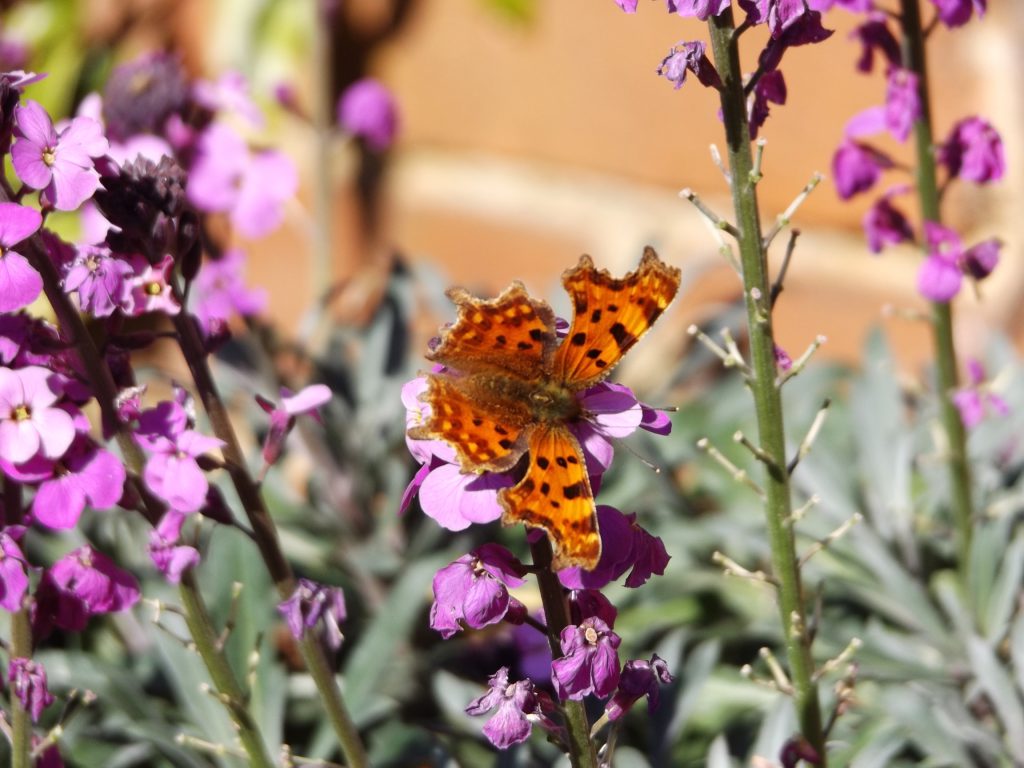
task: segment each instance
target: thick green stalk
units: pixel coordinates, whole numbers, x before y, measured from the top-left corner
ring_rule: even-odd
[[[11,700],[12,768],[30,768],[32,764],[31,756],[32,744],[32,725],[30,715],[22,705],[12,686],[10,690]],[[10,658],[32,658],[32,641],[30,620],[27,608],[11,614],[11,635]]]
[[[732,10],[708,18],[715,65],[723,84],[720,94],[727,141],[732,197],[739,234],[739,246],[751,352],[751,371],[749,383],[754,399],[760,447],[767,458],[764,482],[765,508],[774,577],[777,582],[780,613],[796,708],[802,735],[820,755],[824,767],[826,758],[818,691],[812,679],[814,669],[805,617],[803,589],[792,529],[788,522],[791,514],[791,500],[785,448],[784,418],[779,388],[776,384],[775,345],[771,318],[770,289],[758,209],[745,96]]]
[[[948,460],[953,512],[959,535],[958,547],[961,572],[968,573],[973,523],[972,485],[966,447],[966,432],[958,411],[951,398],[958,385],[958,365],[953,333],[952,307],[950,302],[932,302],[932,322],[940,416],[947,439]],[[917,75],[921,109],[920,116],[913,126],[916,154],[915,173],[916,189],[923,220],[941,223],[940,199],[937,178],[927,74],[925,43],[918,0],[901,0],[901,49],[903,66]]]
[[[530,545],[547,625],[547,636],[553,659],[562,657],[560,637],[562,630],[571,623],[563,587],[555,572],[551,570],[552,556],[551,545],[546,535]],[[560,704],[565,720],[570,760],[573,768],[597,768],[598,764],[583,702],[568,700]]]
[[[99,407],[104,425],[115,430],[116,439],[130,473],[128,482],[133,484],[142,502],[142,511],[147,520],[155,526],[160,520],[161,512],[143,485],[134,479],[142,475],[145,461],[142,452],[120,422],[116,409],[117,389],[110,372],[82,319],[60,286],[60,278],[37,235],[19,247],[43,278],[44,292],[65,333],[71,338],[87,373]],[[191,572],[186,571],[179,586],[186,620],[197,650],[223,700],[232,703],[227,707],[238,729],[238,736],[251,765],[261,768],[272,768],[274,764],[268,753],[260,731],[242,703],[245,698],[230,666],[217,644],[217,634]]]
[[[248,470],[246,460],[207,361],[207,352],[194,318],[183,312],[174,318],[174,325],[183,354],[215,435],[225,443],[222,449],[226,467],[252,529],[254,539],[270,575],[282,599],[290,598],[297,584],[294,574],[281,548],[275,525],[263,499],[258,485]],[[322,646],[314,636],[307,634],[299,643],[308,670],[316,685],[327,715],[337,736],[349,768],[365,768],[368,764],[365,750]]]

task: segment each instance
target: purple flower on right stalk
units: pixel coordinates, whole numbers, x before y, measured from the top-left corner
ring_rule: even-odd
[[[101,157],[110,149],[99,122],[87,117],[77,117],[71,120],[69,125],[58,133],[46,111],[36,102],[29,100],[17,108],[15,134],[19,137],[11,149],[12,164],[19,178],[30,188],[42,190],[42,200],[57,209],[67,211],[75,210],[99,188],[99,175],[94,166],[94,158]]]
[[[1006,167],[1002,140],[999,134],[989,122],[979,117],[968,117],[955,125],[946,141],[939,147],[938,158],[947,168],[951,177],[959,178],[981,184],[999,180],[1004,176]]]
[[[377,152],[383,152],[393,144],[398,130],[398,111],[393,97],[389,90],[373,78],[365,78],[350,85],[340,97],[337,108],[337,117],[339,125],[349,134],[363,139],[368,147]]]
[[[701,21],[705,21],[711,16],[719,15],[731,6],[731,0],[667,0],[668,10],[684,17],[695,17]]]
[[[1002,417],[1009,415],[1010,407],[1004,398],[992,391],[990,387],[985,385],[986,373],[983,366],[978,360],[972,358],[967,361],[968,384],[954,393],[952,399],[960,414],[962,422],[967,429],[973,428],[983,421],[990,411]]]
[[[256,401],[264,411],[270,415],[270,427],[264,441],[262,451],[265,465],[269,467],[275,463],[281,455],[286,438],[293,427],[297,416],[307,414],[319,421],[318,409],[330,401],[332,394],[328,386],[321,384],[313,384],[295,393],[285,388],[280,389],[281,405],[277,405],[257,394]]]
[[[430,613],[430,626],[447,639],[462,629],[461,622],[475,630],[503,620],[511,610],[518,618],[525,615],[525,607],[508,593],[509,587],[518,587],[524,583],[525,567],[507,549],[495,544],[485,544],[438,571],[433,580],[434,601]]]
[[[610,721],[614,721],[622,718],[629,709],[640,699],[646,696],[648,700],[648,709],[651,713],[657,708],[660,696],[660,685],[669,684],[674,680],[665,661],[654,653],[650,661],[636,660],[627,661],[622,671],[618,688],[606,706],[605,713]]]
[[[35,209],[4,201],[0,206],[0,312],[14,312],[32,303],[42,291],[42,278],[23,255],[13,248],[37,231],[42,223],[42,216]]]
[[[867,21],[858,26],[851,34],[851,38],[858,40],[861,45],[861,55],[857,62],[856,67],[860,72],[869,73],[873,70],[875,55],[877,51],[888,66],[897,66],[900,60],[899,42],[889,29],[885,15],[878,13],[871,13]]]
[[[784,105],[787,97],[787,90],[784,78],[781,70],[772,70],[764,73],[754,87],[754,95],[750,108],[750,115],[749,119],[751,139],[756,139],[760,128],[765,122],[769,115],[769,103]]]

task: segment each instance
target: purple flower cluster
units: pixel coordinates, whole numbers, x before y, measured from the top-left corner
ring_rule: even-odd
[[[502,667],[490,680],[490,691],[467,706],[467,712],[477,716],[496,710],[482,730],[493,745],[503,749],[526,739],[536,724],[558,739],[561,731],[550,699],[539,687],[546,679],[559,700],[613,697],[618,718],[643,695],[657,696],[657,681],[646,685],[637,681],[636,661],[622,666],[618,654],[620,639],[613,629],[617,611],[599,589],[624,577],[627,588],[640,587],[655,574],[663,574],[670,559],[662,542],[638,525],[636,515],[626,515],[611,506],[601,505],[596,509],[602,545],[600,560],[592,571],[572,567],[557,573],[571,608],[571,623],[559,632],[560,658],[544,657],[545,673],[538,679],[510,682],[509,669]],[[512,593],[527,588],[528,567],[504,546],[487,542],[439,570],[434,577],[430,625],[447,640],[465,629],[479,630],[502,623],[536,635],[547,650],[542,619],[529,616],[526,605]],[[421,464],[401,501],[403,513],[417,497],[422,511],[446,529],[458,531],[497,520],[502,514],[497,492],[516,484],[522,467],[502,472],[463,473],[452,446],[442,440],[416,440],[406,437],[411,455]],[[604,381],[578,394],[582,417],[568,424],[582,449],[592,489],[597,490],[614,457],[613,441],[641,429],[666,435],[672,427],[667,414],[640,402],[628,387]],[[425,422],[430,414],[420,398],[427,389],[424,377],[406,383],[401,396],[407,411],[407,427],[411,429]],[[667,668],[658,680],[669,681]]]
[[[224,523],[234,519],[209,476],[220,468],[221,441],[200,428],[189,392],[177,386],[169,398],[152,397],[136,379],[131,353],[152,345],[172,322],[200,333],[209,349],[228,337],[232,318],[261,311],[265,297],[247,288],[242,278],[245,253],[217,241],[210,219],[223,215],[243,237],[261,236],[277,226],[298,182],[294,166],[284,154],[251,144],[261,119],[239,76],[191,84],[176,58],[154,54],[116,69],[104,93],[87,96],[76,116],[57,122],[23,91],[39,78],[18,72],[0,74],[0,153],[9,154],[15,181],[0,179],[0,471],[5,495],[0,505],[0,608],[27,612],[34,647],[54,632],[81,632],[95,616],[131,609],[141,597],[136,578],[91,544],[81,544],[85,528],[54,562],[35,563],[35,552],[60,552],[59,537],[87,516],[115,509],[144,512],[153,524],[148,547],[153,566],[170,582],[177,582],[200,561],[197,527],[185,528],[201,514]],[[296,634],[322,623],[329,644],[336,647],[345,610],[341,591],[303,581],[281,611]],[[325,387],[314,386],[269,407],[270,431],[264,451],[268,464],[277,459],[297,415],[314,411],[331,396]],[[7,674],[13,692],[35,721],[53,701],[42,664],[32,658],[12,657]],[[52,211],[81,211],[82,242],[68,244],[46,226]],[[75,306],[90,317],[100,360],[81,357],[73,323]],[[30,310],[44,293],[61,325],[39,319]],[[144,313],[150,316],[144,327],[125,322]],[[36,536],[51,539],[45,547],[25,546]],[[104,387],[88,364],[104,366]],[[89,423],[98,401],[104,422]],[[143,461],[124,464],[131,448]],[[121,451],[107,446],[119,432]],[[60,759],[55,750],[48,750],[46,760]]]
[[[872,137],[885,132],[900,144],[907,141],[921,116],[921,86],[916,75],[903,66],[898,40],[890,27],[893,20],[869,4],[846,3],[845,8],[865,15],[851,36],[861,47],[857,70],[871,74],[877,60],[883,62],[886,74],[885,103],[862,111],[848,121],[844,137],[833,157],[833,175],[838,195],[845,200],[874,189],[885,171],[904,170],[889,154],[867,142]],[[965,249],[958,234],[932,221],[925,221],[918,232],[893,200],[909,188],[899,183],[882,192],[865,214],[862,223],[871,252],[878,253],[886,246],[907,242],[919,242],[927,255],[919,270],[917,287],[922,296],[934,302],[948,302],[958,294],[965,276],[979,282],[990,274],[998,261],[1000,242],[991,239]],[[957,122],[936,149],[936,159],[946,175],[941,188],[958,179],[984,185],[998,180],[1006,173],[1002,142],[996,130],[984,119],[973,115]],[[950,28],[965,24],[975,12],[980,17],[986,9],[984,0],[932,0],[938,21]]]

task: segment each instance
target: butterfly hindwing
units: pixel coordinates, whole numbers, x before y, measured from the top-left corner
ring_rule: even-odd
[[[554,552],[553,567],[559,569],[575,566],[593,570],[600,556],[601,544],[597,526],[596,509],[583,456],[578,442],[564,424],[545,424],[533,428],[528,440],[529,466],[525,476],[517,485],[500,492],[499,499],[504,511],[502,522],[507,525],[520,523],[547,531]]]
[[[440,439],[446,441],[455,449],[463,472],[488,471],[503,471],[512,467],[525,451],[524,427],[505,420],[496,419],[489,409],[482,407],[460,386],[460,380],[446,375],[429,374],[427,391],[420,400],[430,409],[424,423],[409,430],[409,435],[414,439]]]
[[[577,266],[563,274],[563,283],[572,300],[574,309],[573,320],[568,334],[554,354],[552,374],[555,379],[575,389],[583,389],[603,379],[625,354],[649,329],[673,299],[680,284],[680,269],[667,266],[648,246],[637,270],[620,279],[614,278],[605,270],[597,270],[588,256],[583,256]]]

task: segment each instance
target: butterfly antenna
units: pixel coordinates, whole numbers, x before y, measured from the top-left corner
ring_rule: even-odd
[[[662,471],[661,467],[642,455],[627,443],[619,443],[622,445],[636,458],[653,471],[659,475]]]

